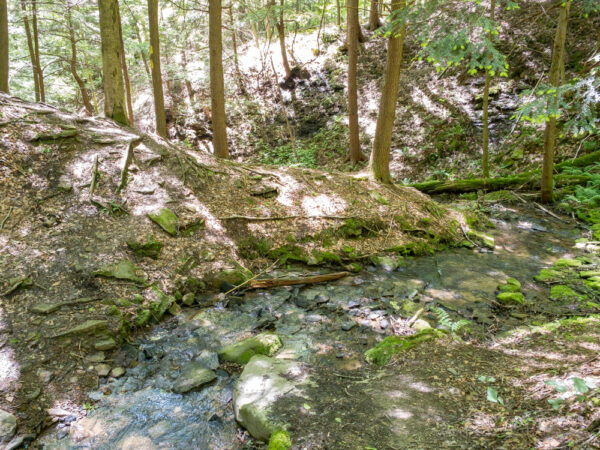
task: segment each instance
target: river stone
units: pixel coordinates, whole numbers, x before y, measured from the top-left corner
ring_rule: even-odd
[[[301,394],[300,387],[308,381],[308,375],[304,366],[300,362],[285,360],[278,360],[260,355],[256,355],[250,359],[239,378],[234,388],[233,397],[233,406],[236,419],[255,439],[267,441],[276,430],[285,428],[285,424],[279,423],[277,419],[270,417],[271,408],[277,400],[284,396],[297,396]]]
[[[173,387],[173,391],[177,393],[184,393],[200,387],[212,381],[218,377],[215,372],[205,367],[200,363],[196,362],[192,362],[185,365],[182,369],[180,374],[176,380]]]
[[[0,443],[8,442],[12,438],[16,431],[17,421],[15,416],[5,411],[0,409]]]
[[[524,304],[524,297],[522,293],[518,292],[502,292],[497,295],[497,299],[500,303],[505,305],[518,304]]]
[[[176,235],[178,222],[178,218],[174,212],[167,208],[163,208],[158,211],[148,214],[148,217],[154,222],[159,225],[162,229],[168,233],[173,236]]]
[[[432,328],[430,324],[426,320],[422,319],[417,319],[412,326],[412,328],[416,330],[417,332]]]
[[[71,335],[78,335],[85,334],[97,331],[106,329],[108,326],[108,322],[105,320],[89,320],[79,325],[58,334],[56,337],[59,337]]]
[[[110,372],[110,376],[114,378],[119,378],[125,374],[127,370],[122,367],[114,367]]]
[[[107,338],[105,339],[99,340],[94,343],[94,348],[97,350],[102,351],[106,351],[114,349],[117,345],[116,342],[113,338]]]
[[[276,334],[265,332],[223,348],[218,353],[220,360],[235,363],[242,365],[246,364],[255,355],[261,355],[272,356],[283,346],[281,339]]]
[[[34,305],[30,308],[30,312],[36,313],[39,314],[49,314],[57,310],[62,306],[65,304],[61,302],[62,303],[58,303],[52,304],[42,303]]]
[[[105,266],[93,273],[92,275],[131,281],[138,283],[145,283],[147,279],[147,275],[132,263],[126,260],[122,260],[115,264]]]
[[[194,304],[195,298],[195,294],[192,292],[190,292],[183,295],[182,299],[182,303],[187,306],[191,306]]]
[[[388,256],[377,256],[372,258],[373,263],[387,271],[392,271],[396,270],[399,266],[399,262],[397,258]]]

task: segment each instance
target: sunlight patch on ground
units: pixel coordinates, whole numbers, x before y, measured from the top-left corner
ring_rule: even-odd
[[[442,108],[438,105],[433,102],[420,88],[414,87],[411,94],[411,97],[414,102],[421,105],[431,113],[442,119],[447,119],[450,115],[446,108]]]
[[[410,419],[413,415],[411,412],[398,408],[395,409],[390,411],[388,411],[387,415],[392,418],[396,419],[405,420]]]
[[[9,390],[10,392],[14,382],[18,381],[20,374],[20,367],[15,358],[15,353],[13,349],[7,346],[0,351],[0,390],[4,391]]]
[[[308,215],[314,216],[333,215],[338,214],[344,211],[347,205],[343,199],[325,194],[320,194],[315,197],[304,196],[302,200],[302,210]]]

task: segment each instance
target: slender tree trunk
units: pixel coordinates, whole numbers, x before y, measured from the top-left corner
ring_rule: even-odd
[[[131,88],[128,69],[126,59],[122,30],[122,25],[120,13],[120,8],[117,2],[117,8],[119,28],[119,36],[121,55],[121,64],[123,73],[127,107],[128,113],[128,118],[131,125],[135,124],[134,123],[134,116],[133,112],[132,99]]]
[[[391,34],[388,40],[387,60],[384,75],[384,84],[382,90],[372,151],[370,159],[370,167],[372,175],[376,180],[387,184],[392,183],[389,167],[390,152],[393,128],[395,116],[401,68],[406,28],[404,24],[400,29]],[[392,12],[404,8],[406,4],[404,0],[392,0]]]
[[[482,166],[484,179],[489,177],[489,98],[489,90],[492,77],[489,70],[486,71],[483,99],[483,111],[482,120],[483,134],[482,138],[483,150]],[[495,14],[496,0],[491,0],[490,15],[491,20],[495,21]],[[490,33],[490,39],[493,39],[493,35]]]
[[[186,51],[182,49],[181,52],[181,63],[182,69],[184,76],[184,80],[190,104],[194,110],[195,108],[195,98],[193,89],[190,81],[188,76],[187,67],[187,62]],[[187,40],[186,42],[186,48],[187,46]]]
[[[214,153],[217,157],[229,159],[229,153],[227,139],[225,108],[223,68],[222,57],[222,9],[221,0],[209,0],[209,44],[210,66],[210,83],[211,97],[213,141]]]
[[[9,44],[8,21],[8,17],[7,4],[6,0],[0,0],[0,92],[9,93]]]
[[[564,61],[566,34],[571,3],[572,1],[568,0],[560,6],[559,18],[554,41],[551,67],[549,73],[549,84],[557,88],[560,86],[562,69]],[[542,172],[541,201],[547,203],[553,201],[553,178],[554,152],[556,137],[556,127],[557,118],[553,116],[547,119],[544,135],[544,154]],[[558,97],[556,93],[551,101],[556,108],[558,101]]]
[[[27,41],[32,69],[34,83],[35,97],[35,101],[40,101],[39,75],[36,67],[36,63],[35,52],[32,35],[29,23],[29,13],[26,6],[25,0],[21,0],[21,6],[25,31],[26,33]]]
[[[235,24],[233,16],[233,2],[229,8],[229,13],[230,25],[232,33],[232,42],[234,61],[236,77],[237,83],[239,88],[242,95],[247,95],[239,65],[238,51]]]
[[[347,77],[348,91],[348,104],[350,143],[349,160],[353,165],[364,159],[360,148],[359,135],[358,112],[357,85],[357,63],[358,45],[357,26],[358,20],[356,16],[358,15],[358,0],[347,0],[347,7],[348,37],[348,73]]]
[[[283,66],[285,71],[285,78],[288,79],[291,75],[291,71],[290,66],[288,60],[285,42],[285,35],[284,12],[284,0],[280,0],[280,5],[281,7],[280,12],[279,21],[276,26],[277,26],[278,33],[280,45],[280,49],[282,57]]]
[[[43,75],[43,72],[40,61],[39,40],[38,32],[37,19],[37,4],[36,0],[32,0],[32,22],[33,34],[35,57],[36,64],[35,69],[38,75],[38,82],[40,90],[40,101],[45,103],[45,87]]]
[[[136,34],[138,41],[142,47],[145,45],[141,35],[137,18],[127,2],[124,3],[129,11],[133,21]],[[142,49],[140,49],[140,54],[142,58],[144,65],[145,70],[149,80],[151,79],[151,75],[148,60],[145,51]]]
[[[340,27],[341,29],[341,7],[340,0],[336,0],[336,12],[337,14],[336,19],[336,23],[339,29]]]
[[[67,24],[69,31],[69,37],[71,48],[70,70],[80,90],[84,106],[88,115],[93,115],[93,108],[84,82],[77,72],[77,52],[75,35],[72,20],[71,6],[67,4],[66,14]]]
[[[102,46],[103,81],[105,100],[105,105],[104,110],[105,116],[125,125],[129,125],[126,112],[123,79],[121,68],[121,54],[119,38],[118,7],[117,0],[98,0],[99,7],[100,27]]]
[[[158,0],[148,0],[149,27],[150,35],[150,62],[152,74],[152,80],[156,122],[156,133],[167,140],[166,114],[164,106],[164,98],[160,59],[159,27],[158,22]]]
[[[368,28],[369,30],[373,31],[380,27],[381,23],[379,17],[379,13],[378,0],[371,0],[369,17]]]

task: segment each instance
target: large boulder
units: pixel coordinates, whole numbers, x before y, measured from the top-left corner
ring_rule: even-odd
[[[287,360],[280,360],[260,355],[250,358],[235,386],[233,396],[233,406],[236,419],[256,440],[268,441],[272,433],[278,430],[287,428],[281,419],[272,416],[272,408],[276,401],[285,396],[296,396],[301,395],[301,386],[307,384],[309,380],[307,370],[301,363]]]

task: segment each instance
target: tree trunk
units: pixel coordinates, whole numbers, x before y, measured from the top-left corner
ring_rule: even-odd
[[[210,85],[211,97],[213,141],[214,153],[217,157],[229,159],[229,153],[227,139],[225,108],[224,91],[223,65],[222,58],[222,9],[221,0],[209,0],[209,44],[210,66]]]
[[[373,31],[380,27],[381,25],[379,17],[379,13],[378,0],[371,0],[369,17],[368,28],[369,30]]]
[[[142,38],[139,28],[138,20],[133,11],[129,6],[127,2],[123,1],[129,11],[133,21],[137,39],[141,46],[143,47],[145,43]],[[145,70],[149,80],[151,76],[149,65],[145,51],[142,49],[140,49],[140,54],[142,58],[144,65]]]
[[[485,178],[489,177],[489,99],[489,90],[492,77],[489,70],[486,69],[485,83],[483,96],[482,133],[482,138],[483,154],[482,161],[483,177]],[[496,0],[491,0],[490,15],[491,20],[495,21],[495,14]],[[490,33],[490,41],[494,36]]]
[[[9,93],[9,42],[8,21],[7,0],[0,0],[0,92]]]
[[[336,19],[336,23],[339,29],[340,27],[341,29],[341,7],[340,0],[336,0],[336,12],[337,14]]]
[[[247,95],[245,87],[239,65],[238,51],[235,24],[233,16],[233,2],[229,8],[229,14],[230,24],[232,35],[232,44],[234,60],[235,70],[237,83],[239,88],[242,95]]]
[[[164,106],[164,99],[163,86],[160,62],[160,48],[159,37],[158,14],[158,0],[148,0],[149,27],[150,35],[150,62],[152,74],[152,80],[156,122],[156,133],[167,140],[166,114]]]
[[[553,198],[553,172],[554,150],[556,138],[556,117],[547,118],[544,136],[544,153],[542,171],[541,200],[546,203],[551,202]],[[564,61],[566,34],[571,1],[566,1],[560,8],[559,19],[554,41],[551,67],[549,73],[549,84],[557,88],[560,86],[561,82],[560,78]],[[551,101],[556,106],[558,102],[557,93]]]
[[[128,69],[126,59],[122,30],[122,25],[120,13],[120,8],[117,2],[117,8],[119,28],[119,36],[121,55],[121,64],[123,73],[125,90],[126,96],[126,101],[128,113],[128,118],[131,125],[135,124],[134,123],[134,118],[132,102],[131,88]]]
[[[357,64],[358,42],[357,30],[358,18],[358,0],[347,0],[347,7],[348,37],[348,73],[347,77],[348,91],[348,104],[350,144],[349,159],[353,165],[364,159],[360,148],[359,135],[358,112],[357,85]]]
[[[79,88],[87,115],[93,115],[93,108],[84,82],[77,72],[77,52],[75,35],[72,21],[71,6],[67,5],[66,15],[68,30],[69,28],[69,37],[71,48],[70,70]]]
[[[394,122],[403,54],[403,48],[406,30],[406,26],[402,25],[401,29],[390,35],[388,42],[387,60],[384,75],[384,83],[382,91],[372,151],[370,159],[370,168],[374,178],[378,181],[388,184],[393,182],[389,170],[390,149]],[[406,4],[404,0],[392,0],[392,12],[404,8]]]
[[[37,4],[36,0],[32,0],[32,16],[33,38],[34,42],[35,62],[36,62],[35,69],[37,71],[39,88],[40,88],[40,101],[45,103],[45,88],[42,68],[40,62],[39,39],[38,33],[37,18]]]
[[[193,89],[190,81],[188,76],[187,67],[187,63],[186,50],[181,49],[181,64],[184,77],[184,80],[190,104],[195,111],[195,98]],[[187,40],[185,44],[187,48]]]
[[[288,79],[291,75],[291,71],[287,56],[285,41],[285,33],[284,14],[283,10],[284,6],[284,0],[280,0],[280,7],[281,5],[279,21],[276,26],[278,31],[279,39],[283,65],[285,73],[285,78]]]
[[[26,5],[25,0],[21,0],[21,6],[25,31],[26,33],[27,41],[32,69],[34,83],[35,97],[36,102],[40,100],[40,90],[39,83],[38,72],[36,68],[35,49],[34,50],[33,40],[29,23],[29,14]]]
[[[129,125],[126,112],[123,79],[121,68],[121,54],[119,38],[118,7],[117,0],[98,0],[99,9],[103,72],[103,83],[105,99],[104,112],[105,116],[125,125]]]

